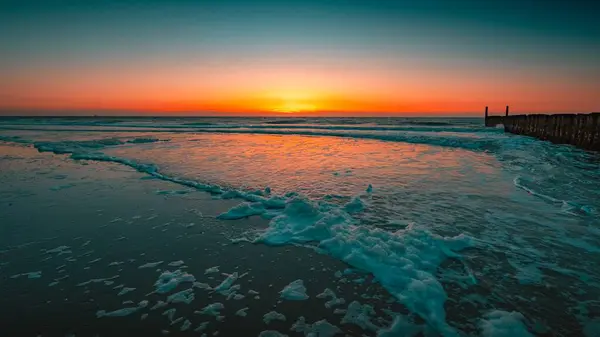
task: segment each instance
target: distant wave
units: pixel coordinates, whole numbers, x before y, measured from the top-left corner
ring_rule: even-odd
[[[478,132],[494,132],[498,133],[499,130],[493,128],[475,127],[447,127],[432,127],[433,125],[428,127],[391,125],[367,126],[339,125],[312,125],[305,124],[301,125],[237,125],[217,126],[220,128],[236,128],[259,129],[305,129],[328,130],[347,130],[370,131],[407,131],[430,132],[461,132],[465,133]]]
[[[215,125],[215,123],[205,122],[190,122],[186,123],[182,123],[181,125],[186,126],[208,126]]]
[[[390,132],[385,133],[379,132],[341,132],[344,130],[336,130],[332,131],[322,130],[300,129],[241,129],[221,128],[217,129],[205,128],[194,130],[200,133],[220,133],[243,134],[291,135],[314,136],[326,136],[375,140],[399,142],[458,148],[470,150],[492,150],[498,147],[500,139],[489,137],[468,137],[449,134],[435,133],[401,132],[394,133]]]
[[[393,125],[325,125],[303,124],[290,125],[282,124],[225,124],[202,123],[166,124],[133,124],[129,123],[111,124],[90,123],[88,124],[68,123],[20,123],[0,124],[0,129],[23,130],[33,130],[37,129],[51,131],[55,131],[58,129],[48,129],[49,126],[76,126],[83,127],[87,126],[100,127],[110,127],[111,129],[104,130],[100,129],[95,129],[92,131],[106,131],[115,132],[116,128],[135,128],[158,129],[172,129],[194,131],[198,128],[206,129],[210,128],[219,129],[301,129],[328,130],[345,130],[368,131],[404,131],[427,132],[449,132],[472,133],[501,133],[504,131],[499,129],[474,126],[446,126],[444,127],[435,125],[425,126]],[[67,129],[70,131],[81,131],[90,129]]]
[[[282,120],[266,121],[263,123],[267,124],[296,124],[305,123],[308,121],[305,119],[280,119]]]
[[[565,211],[570,213],[577,214],[582,214],[589,215],[594,214],[596,210],[592,206],[586,205],[581,205],[575,202],[567,200],[558,199],[535,190],[531,188],[524,185],[528,182],[522,177],[518,175],[513,179],[513,183],[515,187],[519,188],[525,191],[531,195],[537,197],[546,201],[552,203],[560,204]]]
[[[284,128],[264,125],[258,126],[228,126],[220,125],[216,127],[210,126],[199,128],[187,128],[183,129],[180,127],[172,129],[159,126],[152,127],[142,126],[134,126],[128,125],[127,129],[113,126],[106,128],[60,128],[10,127],[0,127],[0,129],[21,130],[56,131],[69,132],[73,131],[86,132],[141,132],[206,133],[251,134],[286,135],[319,136],[338,137],[387,141],[448,147],[479,151],[496,149],[505,138],[495,137],[503,133],[497,131],[487,132],[479,132],[470,134],[466,131],[471,128],[450,128],[442,129],[438,128],[386,127],[321,126],[303,127],[296,126]]]

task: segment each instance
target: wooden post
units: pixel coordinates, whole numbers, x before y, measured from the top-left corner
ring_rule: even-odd
[[[509,107],[507,104],[506,109],[505,116],[508,117],[509,113]]]
[[[490,125],[488,123],[488,106],[485,107],[485,112],[484,117],[485,115],[484,121],[484,125],[485,127],[489,127]]]

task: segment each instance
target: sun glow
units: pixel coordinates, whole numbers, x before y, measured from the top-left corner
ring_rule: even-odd
[[[295,92],[276,92],[265,95],[266,97],[266,102],[269,106],[268,109],[274,112],[287,113],[310,112],[315,112],[318,108],[315,102],[318,101],[316,97],[317,95],[293,91]]]
[[[316,111],[316,106],[312,104],[305,103],[291,102],[286,102],[286,103],[279,107],[274,108],[272,111],[277,112],[290,113],[307,112],[311,112]]]

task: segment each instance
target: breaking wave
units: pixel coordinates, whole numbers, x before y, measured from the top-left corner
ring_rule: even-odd
[[[102,149],[115,146],[153,143],[167,140],[151,137],[126,137],[79,141],[37,142],[14,136],[0,136],[0,140],[29,144],[41,151],[70,155],[71,159],[110,162],[125,165],[156,178],[210,193],[216,197],[224,199],[237,198],[244,202],[217,216],[222,219],[238,219],[256,215],[262,216],[270,221],[267,228],[246,233],[245,237],[234,240],[273,245],[298,245],[310,247],[372,274],[385,289],[412,312],[420,317],[440,335],[454,335],[458,333],[446,321],[445,305],[447,294],[435,272],[447,259],[461,259],[459,252],[478,246],[477,240],[465,234],[443,236],[413,224],[401,229],[388,230],[363,224],[357,215],[373,201],[370,188],[343,204],[335,204],[322,200],[312,200],[294,192],[283,195],[272,194],[269,188],[250,192],[165,174],[157,165],[102,153]],[[100,129],[93,129],[91,125],[74,128],[66,124],[39,129],[27,124],[20,129],[72,131],[133,132],[207,133],[324,136],[421,144],[491,153],[513,180],[514,187],[551,204],[556,204],[567,212],[579,215],[595,215],[595,208],[567,200],[576,197],[576,192],[554,189],[552,182],[542,181],[548,177],[564,183],[573,167],[582,164],[579,160],[573,163],[569,148],[552,146],[531,138],[506,135],[496,129],[482,130],[467,126],[440,128],[435,125],[421,126],[372,125],[368,126],[344,125],[295,125],[290,126],[262,125],[212,125],[201,123],[192,128],[188,125],[170,126],[140,124],[136,126],[113,123]],[[486,328],[495,326],[504,315],[491,315],[481,323]],[[593,168],[585,166],[581,168],[592,172]],[[529,178],[540,175],[539,181]],[[581,246],[586,242],[572,241]],[[581,179],[581,171],[576,172]]]
[[[236,219],[269,213],[266,218],[271,218],[268,228],[248,233],[249,238],[243,240],[270,245],[297,244],[314,244],[316,249],[341,260],[358,269],[371,273],[389,293],[412,312],[418,315],[442,335],[453,336],[457,333],[446,323],[444,306],[447,296],[442,285],[435,275],[436,270],[446,258],[459,258],[458,251],[474,246],[474,241],[465,234],[447,238],[413,226],[393,232],[374,227],[361,226],[351,214],[363,208],[363,199],[369,199],[372,188],[367,188],[365,193],[354,198],[346,205],[336,205],[321,201],[313,201],[295,193],[289,193],[283,196],[272,195],[270,190],[247,192],[162,174],[156,165],[140,163],[129,159],[106,155],[90,151],[110,146],[157,141],[157,139],[135,138],[124,141],[116,139],[76,142],[38,142],[33,144],[39,151],[70,155],[71,159],[111,162],[122,164],[159,179],[190,187],[216,195],[223,199],[238,198],[245,202],[220,215],[221,219]]]

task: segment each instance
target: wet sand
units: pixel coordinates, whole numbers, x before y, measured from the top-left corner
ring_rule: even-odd
[[[263,330],[277,330],[290,336],[304,335],[289,329],[301,315],[310,323],[324,319],[349,335],[375,335],[374,331],[351,324],[341,324],[342,314],[334,314],[334,309],[345,309],[354,299],[377,308],[371,321],[379,326],[388,326],[392,319],[382,309],[404,310],[397,304],[386,303],[390,296],[363,274],[351,274],[340,278],[333,274],[349,267],[345,264],[307,248],[290,246],[270,247],[258,244],[231,242],[247,231],[266,226],[267,220],[257,217],[232,221],[218,220],[215,216],[240,202],[236,200],[217,200],[206,193],[187,189],[175,184],[155,179],[118,164],[69,160],[64,156],[40,153],[29,147],[2,146],[0,201],[2,232],[0,236],[0,279],[3,297],[0,306],[3,336],[156,336],[201,335],[193,331],[201,322],[209,322],[204,334],[224,336],[256,336]],[[159,300],[165,301],[168,294],[156,294],[154,285],[162,271],[178,269],[194,275],[197,281],[216,287],[231,273],[249,273],[235,283],[242,285],[238,293],[246,297],[238,300],[204,289],[194,289],[195,298],[190,304],[174,303],[160,309],[150,310]],[[281,300],[279,293],[286,285],[301,278],[310,297],[304,301]],[[126,317],[96,317],[99,310],[111,311],[134,306],[145,299],[149,305]],[[193,313],[217,301],[224,305],[222,322],[211,316]],[[324,305],[327,300],[316,296],[329,286],[346,304],[328,308]],[[263,322],[263,315],[273,310],[285,315],[286,321]],[[176,308],[174,319],[185,318],[172,325],[163,311]],[[205,269],[219,265],[219,273],[205,274]],[[248,307],[246,318],[235,315],[236,311]],[[192,326],[186,331],[179,331],[187,318]],[[189,285],[181,284],[174,292],[187,289]],[[135,289],[118,296],[124,287]],[[139,269],[142,265],[154,263],[153,267]],[[16,276],[28,272],[41,272],[37,274]],[[248,294],[249,290],[257,291],[258,295]],[[352,281],[366,278],[361,284]]]

